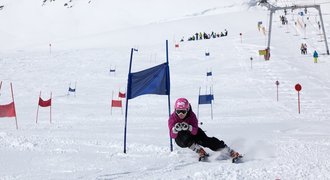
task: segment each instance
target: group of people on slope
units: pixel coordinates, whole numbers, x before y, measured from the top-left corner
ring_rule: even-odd
[[[307,44],[306,43],[302,43],[300,47],[301,53],[301,54],[306,55],[307,53]],[[318,56],[319,56],[317,51],[315,49],[313,53],[314,63],[317,63],[318,61]]]
[[[280,16],[280,20],[282,24],[283,25],[284,25],[288,24],[288,20],[287,20],[286,16],[282,15]]]
[[[301,54],[305,54],[303,55],[307,54],[307,44],[306,43],[302,43],[300,48],[301,52]]]
[[[228,30],[227,32],[226,28],[224,32],[217,33],[213,31],[210,33],[202,32],[204,33],[200,32],[199,33],[197,32],[193,35],[188,38],[188,41],[202,40],[205,39],[217,38],[225,36],[229,35],[228,34]],[[184,40],[184,36],[180,41],[183,42]]]

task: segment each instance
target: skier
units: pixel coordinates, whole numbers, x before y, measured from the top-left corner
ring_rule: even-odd
[[[304,49],[304,44],[302,43],[300,48],[301,52],[301,54],[305,54]]]
[[[239,153],[235,151],[226,145],[225,142],[214,137],[208,137],[202,129],[198,125],[198,120],[194,112],[193,112],[190,104],[186,98],[180,98],[175,101],[174,111],[171,115],[168,121],[168,125],[170,133],[170,137],[175,139],[177,145],[183,148],[187,147],[199,154],[199,161],[204,160],[208,155],[204,149],[201,146],[209,148],[214,151],[221,151],[221,155],[224,155],[224,157],[229,157],[233,158],[233,162],[238,159],[242,157]]]
[[[305,43],[306,44],[302,43],[301,46],[300,50],[301,48],[301,54],[307,54],[307,44]]]
[[[307,45],[308,44],[304,43],[304,51],[306,55],[307,53]]]

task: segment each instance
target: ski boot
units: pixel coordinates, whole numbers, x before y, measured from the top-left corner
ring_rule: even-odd
[[[199,148],[201,149],[197,150],[197,152],[199,155],[199,161],[205,161],[206,159],[209,155],[210,154],[206,153],[206,152],[203,148]]]
[[[205,150],[196,143],[193,143],[189,148],[197,153],[198,153],[199,157],[199,161],[205,161],[206,159],[207,156],[208,158],[209,154],[207,154]]]
[[[232,159],[232,163],[241,163],[242,161],[243,156],[237,152],[233,150],[230,150],[230,156]]]

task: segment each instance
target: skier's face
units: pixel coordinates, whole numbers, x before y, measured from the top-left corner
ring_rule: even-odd
[[[177,116],[181,119],[184,119],[187,114],[188,111],[186,110],[176,110],[176,111]]]

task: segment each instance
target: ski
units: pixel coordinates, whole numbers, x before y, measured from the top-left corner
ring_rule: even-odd
[[[238,156],[232,159],[232,163],[243,163],[243,156],[241,155]]]
[[[205,154],[204,156],[200,156],[198,160],[203,162],[207,161],[207,157],[209,157],[209,154]]]

